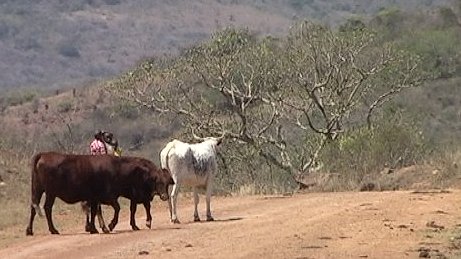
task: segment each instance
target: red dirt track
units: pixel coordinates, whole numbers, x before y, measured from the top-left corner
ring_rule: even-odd
[[[142,206],[138,206],[137,223],[142,230],[132,232],[128,222],[128,206],[122,206],[122,217],[114,232],[110,234],[88,234],[83,231],[84,215],[54,215],[54,221],[61,235],[51,235],[46,228],[44,218],[36,218],[37,226],[32,237],[25,237],[25,225],[8,231],[22,234],[4,246],[0,246],[0,258],[204,258],[387,258],[417,258],[425,253],[432,255],[452,257],[459,254],[450,240],[455,240],[460,234],[457,224],[461,222],[461,193],[458,189],[444,192],[378,192],[314,193],[298,194],[288,196],[212,197],[212,207],[216,221],[210,222],[193,223],[193,209],[192,198],[181,198],[178,202],[178,215],[183,224],[176,225],[171,224],[168,219],[168,211],[165,203],[155,200],[153,208],[153,229],[149,230],[144,227],[144,212]],[[110,208],[104,207],[106,222],[113,213]],[[201,196],[200,215],[204,218],[204,200]],[[63,221],[75,222],[64,227]]]

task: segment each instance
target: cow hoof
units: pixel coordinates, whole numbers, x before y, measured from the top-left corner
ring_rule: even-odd
[[[151,228],[151,222],[147,221],[146,224],[146,228],[147,226],[150,230]]]
[[[102,229],[103,233],[107,234],[111,232],[110,231],[107,227],[103,227]]]
[[[201,221],[199,217],[197,216],[195,217],[194,218],[194,222],[200,222]]]
[[[174,221],[172,218],[171,222],[175,224],[180,224],[180,221],[178,219],[174,219]]]
[[[55,229],[50,229],[51,234],[57,235],[60,233]]]
[[[115,222],[111,222],[108,227],[109,227],[110,231],[113,231],[114,227],[115,229],[116,223]]]
[[[32,229],[28,228],[26,230],[26,235],[28,236],[32,236],[33,234],[33,233]]]
[[[139,227],[138,227],[135,225],[133,225],[132,228],[132,230],[136,231],[140,230]]]
[[[210,216],[211,217],[207,217],[207,221],[214,221],[214,218]]]
[[[91,229],[89,225],[86,225],[85,228],[85,232],[90,232]]]
[[[95,227],[94,229],[90,229],[89,233],[90,231],[90,234],[98,234],[99,232]]]

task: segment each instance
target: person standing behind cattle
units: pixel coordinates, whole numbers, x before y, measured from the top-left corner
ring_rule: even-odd
[[[90,154],[94,155],[105,154],[109,154],[117,156],[121,156],[121,149],[119,148],[117,139],[115,138],[111,132],[108,132],[99,130],[94,136],[94,140],[91,142],[90,147]]]
[[[94,140],[91,142],[90,147],[90,154],[92,155],[107,154],[107,149],[105,144],[103,141],[103,133],[102,131],[98,131],[94,136]]]
[[[121,156],[121,150],[118,146],[118,142],[116,138],[114,138],[112,133],[100,130],[98,130],[94,136],[93,140],[90,144],[90,155],[102,155],[107,154],[117,156]],[[101,205],[99,204],[97,208],[98,212],[97,213],[99,224],[104,233],[108,233],[109,231],[106,226],[103,218],[102,213]],[[81,202],[82,208],[85,212],[86,216],[86,224],[85,229],[88,233],[90,231],[89,220],[90,213],[90,209],[87,202]]]

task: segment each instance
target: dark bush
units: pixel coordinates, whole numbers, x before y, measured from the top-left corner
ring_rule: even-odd
[[[103,0],[105,4],[110,5],[117,5],[121,3],[121,0]]]
[[[77,47],[70,45],[64,45],[60,47],[59,48],[59,54],[60,54],[65,57],[74,58],[78,58],[80,57],[80,53]]]

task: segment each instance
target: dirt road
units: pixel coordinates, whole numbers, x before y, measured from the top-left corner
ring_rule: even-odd
[[[145,229],[135,232],[131,231],[128,222],[128,206],[122,207],[122,218],[114,233],[91,235],[83,232],[83,214],[55,215],[55,223],[61,232],[59,236],[49,234],[44,224],[45,218],[38,218],[34,237],[24,237],[25,224],[19,228],[8,230],[0,236],[15,238],[9,244],[0,247],[0,258],[204,258],[416,258],[427,255],[436,258],[460,256],[458,244],[461,231],[457,224],[461,223],[461,193],[459,190],[439,191],[422,193],[406,192],[317,193],[297,194],[292,196],[270,197],[257,196],[245,197],[216,197],[211,201],[216,222],[192,223],[193,206],[191,198],[184,198],[179,201],[179,216],[183,223],[175,226],[168,221],[166,204],[156,199],[153,210],[154,220],[153,229],[149,230],[144,227],[144,212],[139,205],[138,214],[138,226]],[[201,217],[204,218],[204,202],[200,206]],[[106,208],[106,219],[110,211]]]

